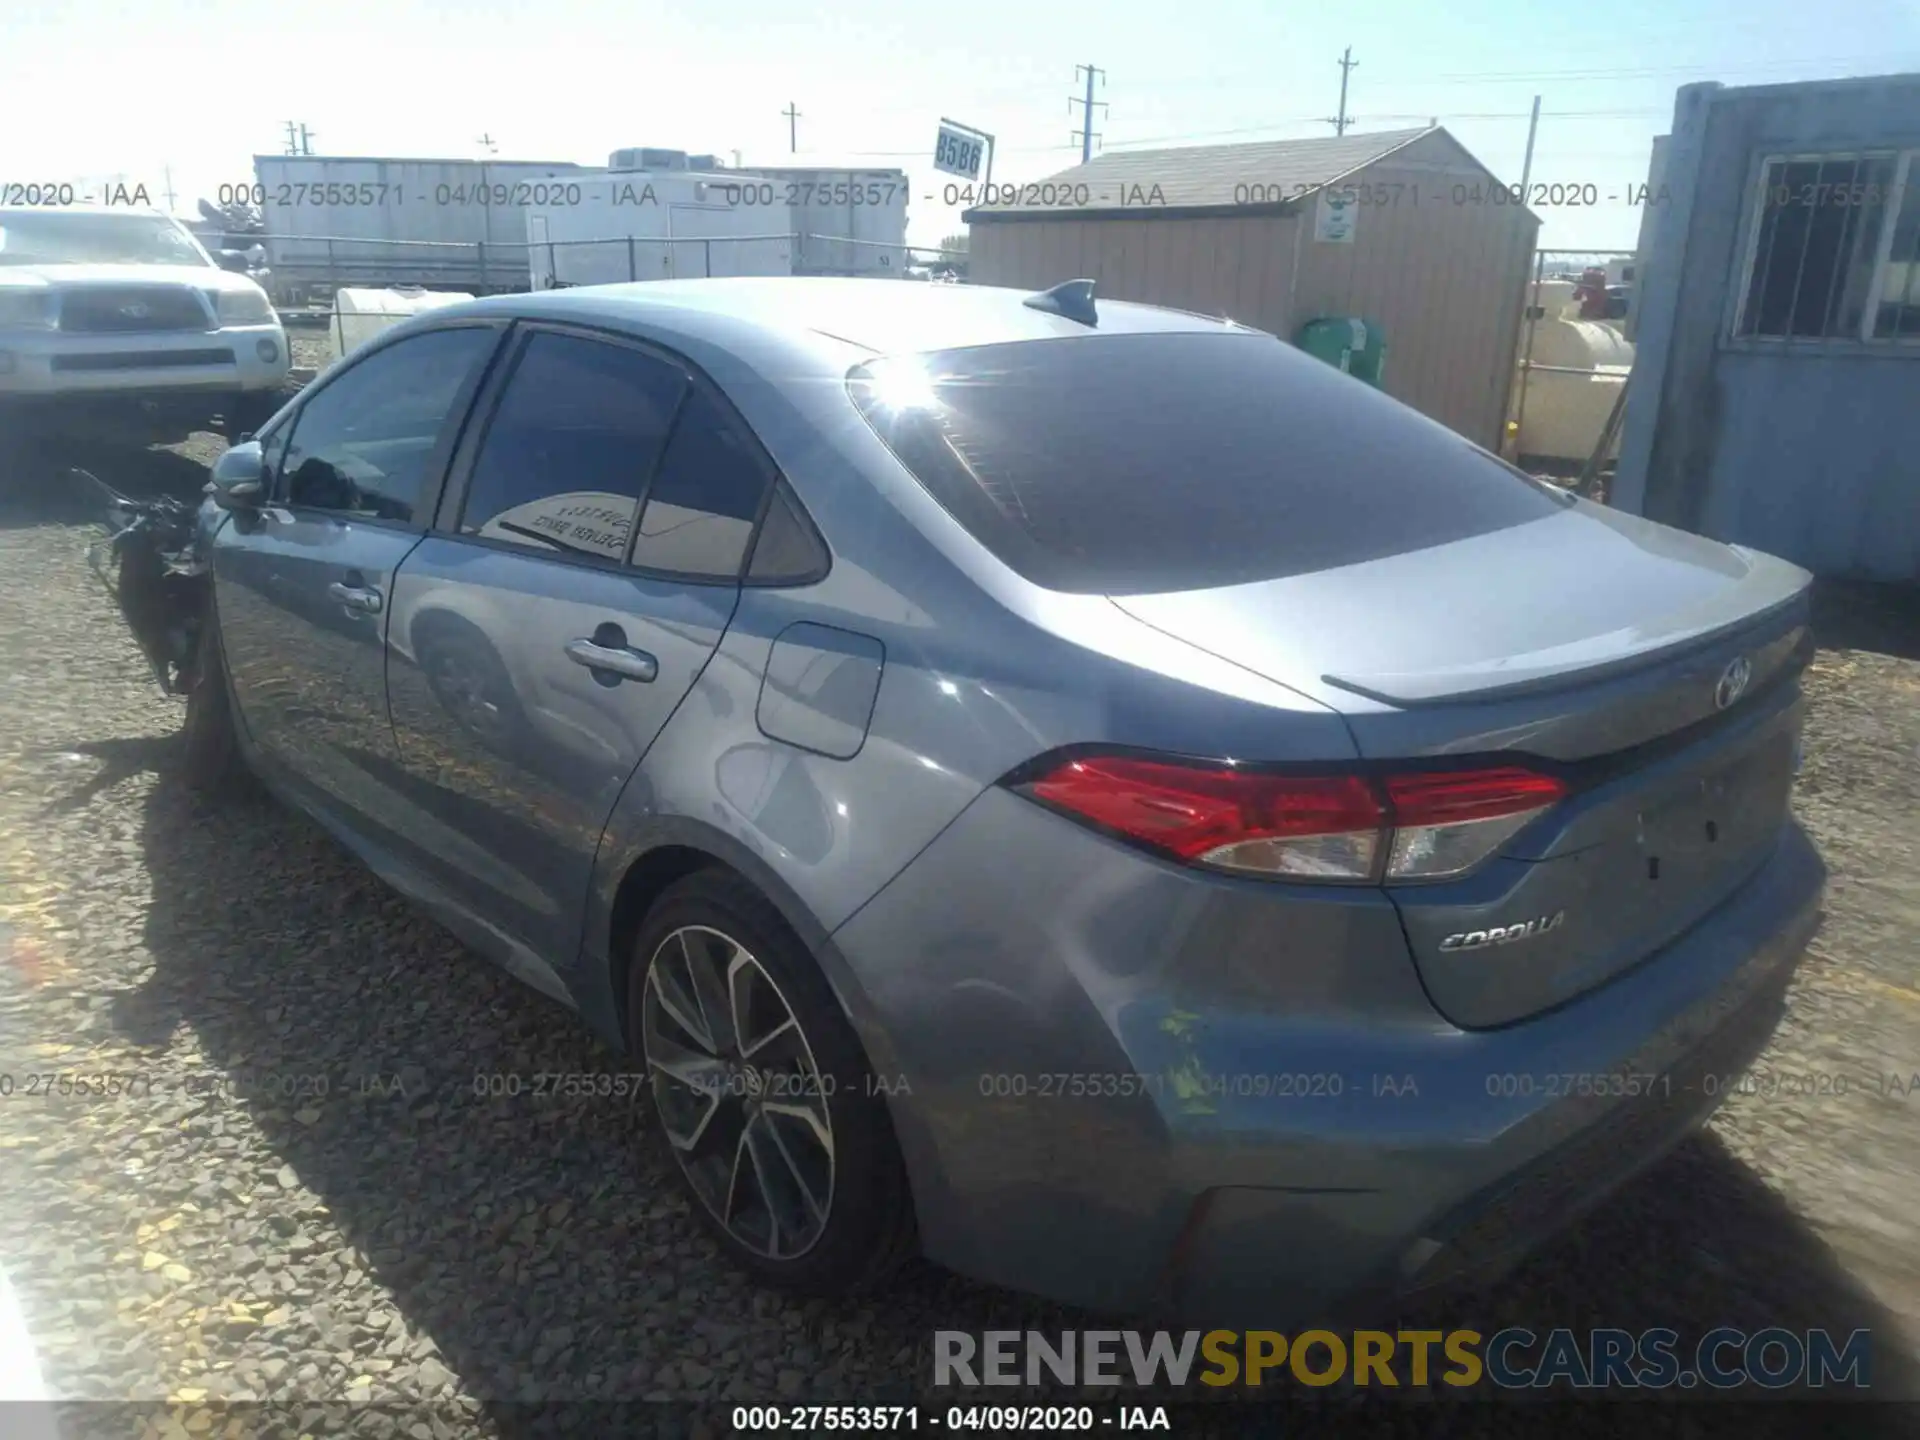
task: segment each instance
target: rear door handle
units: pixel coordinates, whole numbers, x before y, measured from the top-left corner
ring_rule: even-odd
[[[376,588],[365,586],[354,586],[336,582],[329,584],[328,593],[332,599],[349,608],[371,614],[377,614],[382,610],[383,600],[381,592]]]
[[[629,647],[615,647],[602,645],[589,638],[577,638],[567,642],[563,648],[569,659],[591,670],[609,672],[644,683],[656,680],[659,662],[651,654]]]

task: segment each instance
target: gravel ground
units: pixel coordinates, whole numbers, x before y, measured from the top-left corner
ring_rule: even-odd
[[[918,1267],[888,1296],[858,1304],[803,1303],[754,1288],[722,1259],[689,1214],[641,1110],[611,1103],[478,1097],[476,1073],[605,1070],[614,1062],[569,1014],[477,960],[302,818],[265,800],[203,807],[170,778],[180,705],[159,695],[81,557],[85,515],[53,482],[57,463],[82,463],[126,486],[196,488],[219,442],[206,437],[166,451],[0,457],[0,960],[0,1073],[125,1073],[132,1094],[0,1098],[0,1260],[20,1295],[52,1390],[72,1399],[166,1402],[178,1434],[213,1433],[219,1401],[360,1402],[354,1411],[312,1412],[291,1428],[466,1436],[514,1430],[526,1399],[903,1400],[927,1388],[933,1329],[1080,1328],[1093,1319]],[[1873,1330],[1876,1390],[1913,1395],[1920,1313],[1920,737],[1920,596],[1836,590],[1823,597],[1815,709],[1798,804],[1834,869],[1829,916],[1763,1070],[1848,1093],[1736,1095],[1705,1132],[1498,1288],[1386,1324],[1672,1327],[1689,1337],[1719,1325]],[[1487,1412],[1377,1404],[1365,1407],[1385,1429],[1485,1433]],[[1740,1414],[1741,1433],[1803,1433],[1802,1422],[1772,1409]],[[1906,1421],[1904,1412],[1855,1407],[1841,1433]],[[1566,1413],[1561,1428],[1612,1429],[1611,1406]]]

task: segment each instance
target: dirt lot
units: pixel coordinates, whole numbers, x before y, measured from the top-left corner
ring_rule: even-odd
[[[203,808],[170,778],[180,707],[158,694],[82,559],[86,514],[56,483],[59,464],[82,462],[128,487],[197,488],[217,441],[163,452],[0,455],[0,1073],[122,1071],[146,1080],[137,1096],[0,1098],[0,1262],[20,1296],[50,1387],[65,1397],[175,1402],[183,1433],[212,1433],[201,1409],[225,1399],[434,1402],[411,1412],[356,1411],[366,1425],[412,1435],[497,1434],[525,1399],[902,1400],[927,1387],[932,1330],[1087,1326],[1078,1316],[921,1267],[888,1297],[863,1304],[798,1303],[748,1286],[699,1233],[637,1111],[591,1102],[476,1097],[476,1072],[604,1070],[608,1061],[573,1017],[488,967],[369,876],[311,823],[268,802]],[[1734,1096],[1708,1130],[1498,1288],[1421,1319],[1482,1329],[1667,1325],[1691,1337],[1718,1325],[1872,1330],[1875,1392],[1920,1397],[1920,962],[1920,593],[1832,589],[1821,596],[1814,709],[1797,806],[1832,866],[1829,914],[1753,1092]],[[1738,1416],[1741,1433],[1806,1433],[1806,1418],[1766,1409]],[[1854,1406],[1837,1433],[1904,1427],[1908,1411]],[[1369,1405],[1382,1427],[1431,1434],[1434,1410]],[[1602,1404],[1562,1415],[1561,1428],[1615,1429],[1618,1412]],[[1451,1407],[1442,1428],[1480,1432]]]

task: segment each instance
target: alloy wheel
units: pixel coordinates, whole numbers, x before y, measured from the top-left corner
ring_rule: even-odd
[[[825,1228],[833,1198],[835,1154],[829,1105],[834,1078],[822,1076],[798,1019],[772,976],[745,947],[713,928],[689,925],[669,932],[649,958],[640,1029],[656,1105],[677,1161],[699,1200],[737,1242],[766,1258],[792,1260],[812,1248]]]

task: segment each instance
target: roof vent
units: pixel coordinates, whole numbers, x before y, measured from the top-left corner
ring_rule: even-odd
[[[630,147],[613,151],[609,157],[608,170],[634,172],[681,171],[689,168],[687,153],[679,150],[645,147]]]
[[[1091,327],[1097,327],[1098,317],[1094,302],[1094,279],[1076,279],[1067,281],[1028,297],[1022,302],[1025,306],[1047,313],[1054,314]]]

